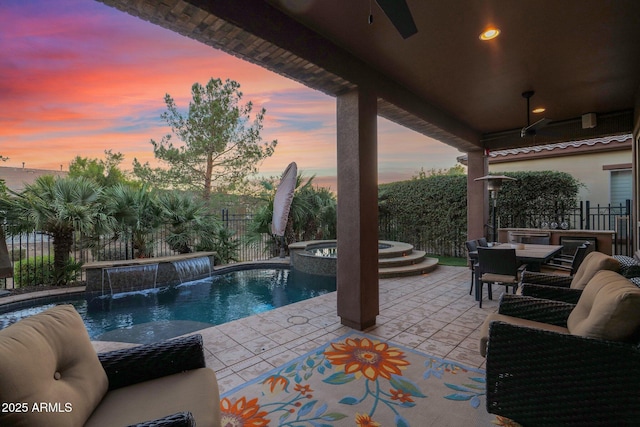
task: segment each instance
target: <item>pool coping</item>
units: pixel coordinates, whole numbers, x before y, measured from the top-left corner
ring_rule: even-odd
[[[78,293],[84,293],[87,286],[78,286],[76,287],[67,287],[59,289],[50,289],[42,291],[27,292],[8,296],[0,298],[0,307],[10,304],[17,303],[29,300],[35,300],[54,296]]]

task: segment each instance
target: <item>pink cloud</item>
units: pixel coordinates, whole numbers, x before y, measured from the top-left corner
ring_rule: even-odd
[[[164,96],[169,92],[181,109],[186,108],[191,98],[191,85],[196,82],[204,84],[212,77],[240,81],[245,101],[253,101],[256,111],[263,106],[267,111],[263,136],[265,140],[277,139],[279,143],[274,155],[261,164],[261,174],[278,176],[290,161],[296,161],[307,176],[317,174],[316,183],[327,182],[335,190],[336,156],[336,122],[335,99],[309,89],[295,82],[190,39],[123,13],[92,0],[45,0],[25,2],[21,0],[3,0],[3,12],[0,16],[0,44],[4,52],[0,59],[0,155],[11,157],[6,166],[20,165],[24,161],[30,167],[54,169],[67,165],[77,155],[102,158],[105,148],[124,153],[126,167],[136,158],[154,163],[150,139],[161,139],[169,130],[159,117],[165,109]],[[392,174],[409,177],[423,166],[427,169],[436,160],[452,167],[459,152],[381,119],[379,123],[379,169],[381,179]]]

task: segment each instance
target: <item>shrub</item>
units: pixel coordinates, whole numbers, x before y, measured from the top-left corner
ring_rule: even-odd
[[[540,223],[535,223],[535,218],[560,222],[569,218],[568,211],[577,206],[577,197],[580,187],[584,185],[568,173],[553,171],[537,171],[533,172],[508,172],[503,174],[518,180],[504,182],[497,201],[501,227],[540,227]]]
[[[412,180],[379,185],[380,239],[397,240],[413,244],[416,248],[440,255],[463,256],[467,230],[467,175],[446,175],[442,174],[428,176],[424,174]],[[498,200],[500,227],[536,227],[540,226],[531,222],[538,218],[550,218],[558,221],[567,219],[569,211],[577,204],[577,196],[581,183],[567,173],[550,171],[540,172],[517,172],[499,173],[518,179],[503,183]]]
[[[25,257],[26,253],[26,249],[22,248],[12,248],[11,251],[11,260],[15,262],[15,261],[19,261],[23,259]]]
[[[14,282],[17,287],[43,285],[53,283],[54,279],[53,268],[54,261],[53,256],[36,256],[21,260],[14,264]]]
[[[225,227],[218,227],[215,232],[215,237],[214,241],[201,241],[196,247],[196,251],[215,251],[216,253],[215,258],[218,263],[225,264],[238,261],[238,250],[240,243],[234,236],[236,232]]]
[[[380,185],[379,200],[380,220],[381,226],[380,239],[398,240],[412,244],[417,248],[444,255],[458,256],[458,248],[462,247],[465,239],[467,226],[466,221],[467,202],[466,193],[466,175],[433,175],[425,178]]]
[[[67,283],[77,279],[80,273],[82,262],[77,262],[70,258],[63,271],[59,273],[63,278],[56,277],[54,266],[54,260],[53,256],[37,256],[21,260],[14,264],[14,282],[16,287],[50,285],[58,283]]]

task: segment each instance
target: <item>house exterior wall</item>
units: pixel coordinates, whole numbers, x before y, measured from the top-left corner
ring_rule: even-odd
[[[51,175],[55,177],[66,177],[69,173],[66,171],[62,171],[26,168],[14,167],[6,167],[2,166],[0,169],[0,180],[4,181],[7,187],[11,190],[17,192],[21,192],[25,187],[27,185],[33,184],[38,177],[45,175]]]
[[[579,191],[579,200],[589,200],[593,205],[597,204],[606,205],[610,202],[610,182],[611,170],[604,167],[614,165],[630,165],[632,161],[632,154],[630,150],[603,152],[595,153],[575,154],[571,156],[551,157],[539,159],[531,159],[496,163],[490,162],[489,167],[490,173],[525,171],[562,171],[570,174],[586,186]],[[633,194],[628,194],[630,200]]]

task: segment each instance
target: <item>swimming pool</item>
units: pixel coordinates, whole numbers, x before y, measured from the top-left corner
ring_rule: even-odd
[[[286,268],[253,268],[214,275],[208,278],[166,288],[119,294],[111,298],[97,297],[87,301],[84,295],[77,295],[53,302],[41,302],[34,306],[0,314],[0,330],[20,319],[41,312],[58,304],[72,304],[81,315],[92,340],[113,341],[136,343],[147,343],[170,338],[259,313],[337,290],[335,278],[310,275]]]

